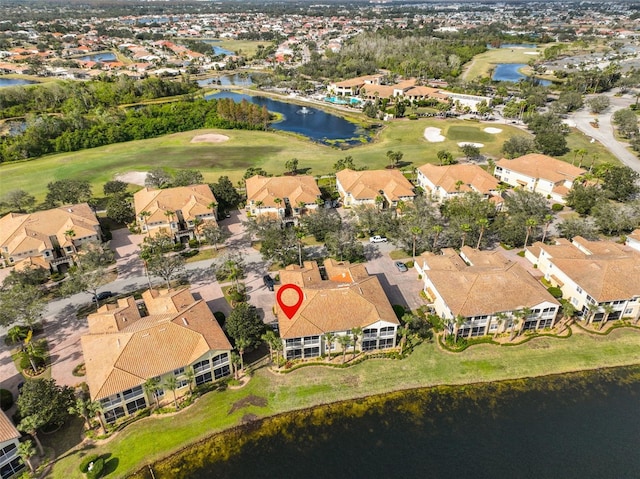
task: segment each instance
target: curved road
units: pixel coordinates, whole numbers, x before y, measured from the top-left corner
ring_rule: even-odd
[[[591,114],[586,107],[575,112],[569,117],[573,120],[575,127],[588,136],[603,144],[609,151],[625,165],[640,173],[640,159],[628,148],[629,144],[618,141],[615,137],[613,125],[611,120],[614,112],[620,109],[626,108],[636,102],[629,93],[619,97],[615,96],[615,92],[607,92],[606,94],[610,99],[611,103],[608,109],[604,112],[598,115]],[[599,128],[593,128],[590,124],[597,116],[599,123]],[[585,99],[594,96],[589,94]]]

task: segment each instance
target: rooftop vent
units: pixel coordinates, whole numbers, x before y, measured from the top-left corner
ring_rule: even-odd
[[[182,319],[184,325],[187,326],[188,326],[188,322],[186,318],[184,316]]]

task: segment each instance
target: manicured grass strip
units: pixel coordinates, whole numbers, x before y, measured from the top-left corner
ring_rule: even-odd
[[[639,364],[640,331],[630,328],[616,329],[606,337],[589,335],[576,330],[570,339],[537,338],[517,347],[505,348],[484,344],[478,345],[456,354],[440,350],[435,343],[424,344],[417,347],[412,355],[401,361],[366,361],[352,368],[344,369],[306,367],[285,375],[276,375],[265,369],[258,370],[248,385],[241,389],[210,393],[200,399],[191,407],[175,416],[156,416],[142,420],[130,426],[111,440],[85,452],[99,454],[109,453],[118,460],[118,467],[112,478],[123,477],[145,464],[154,461],[210,434],[238,424],[244,414],[253,414],[259,417],[336,401],[403,389],[448,384],[460,384],[562,373],[579,370]],[[50,477],[62,479],[82,478],[77,467],[84,453],[70,453],[55,464]],[[234,404],[251,395],[268,398],[266,407],[249,406],[228,414]]]

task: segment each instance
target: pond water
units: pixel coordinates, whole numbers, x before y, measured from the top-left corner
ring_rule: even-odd
[[[214,460],[201,445],[154,467],[155,479],[180,477],[185,479],[232,478],[287,478],[324,479],[328,477],[404,478],[543,479],[639,478],[640,456],[636,450],[640,433],[640,367],[610,370],[491,384],[416,390],[292,413],[283,417],[257,421],[218,437],[212,448],[222,459]]]
[[[106,62],[111,62],[116,61],[117,58],[116,55],[110,52],[105,53],[101,53],[88,55],[76,58],[78,60],[83,61]]]
[[[233,55],[236,53],[217,45],[221,41],[217,40],[201,40],[201,42],[209,44],[211,44],[215,55]]]
[[[197,81],[199,86],[213,85],[217,84],[221,86],[249,86],[253,84],[253,79],[251,75],[241,74],[236,73],[232,75],[222,75]]]
[[[364,129],[340,117],[312,107],[305,107],[260,96],[254,96],[225,91],[207,96],[205,98],[230,98],[237,102],[244,100],[267,108],[271,112],[280,113],[283,117],[282,121],[271,123],[271,129],[292,132],[306,136],[313,140],[326,144],[341,144],[346,146],[359,144],[370,139]]]
[[[23,85],[36,84],[37,82],[22,79],[6,78],[0,78],[0,88],[2,87],[19,86]]]
[[[498,64],[495,69],[491,80],[497,81],[518,82],[519,80],[529,78],[520,72],[519,69],[525,67],[525,64],[519,64],[507,63],[505,64]],[[539,80],[540,84],[544,86],[548,86],[551,85],[551,82],[547,80]]]

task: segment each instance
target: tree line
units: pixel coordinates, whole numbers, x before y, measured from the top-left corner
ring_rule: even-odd
[[[0,90],[0,118],[20,117],[30,113],[36,114],[49,113],[68,113],[74,111],[82,113],[86,113],[98,107],[106,108],[124,104],[136,103],[141,101],[193,93],[199,89],[196,83],[188,81],[177,82],[155,77],[151,77],[137,81],[123,75],[116,77],[103,76],[98,79],[85,82],[69,81],[62,81],[24,87],[8,87]]]
[[[69,114],[56,116],[52,115],[28,117],[25,131],[18,135],[6,137],[0,140],[0,163],[38,157],[48,153],[69,152],[121,142],[157,137],[167,134],[204,128],[241,129],[261,130],[266,129],[271,118],[267,109],[245,101],[237,103],[230,99],[208,100],[201,99],[190,101],[181,101],[122,110],[116,109],[84,115],[73,112]]]

